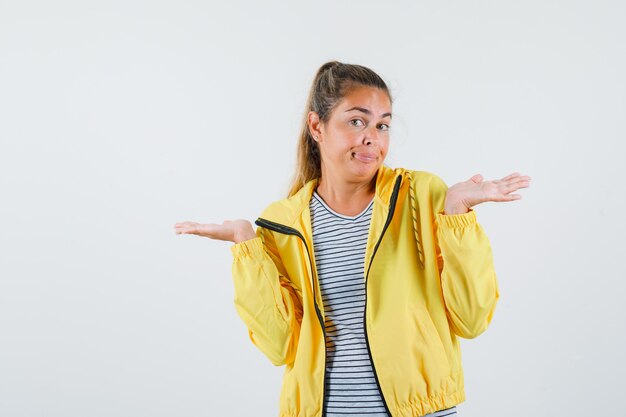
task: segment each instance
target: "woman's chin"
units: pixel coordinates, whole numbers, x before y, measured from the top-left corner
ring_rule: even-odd
[[[381,164],[378,159],[369,163],[364,163],[360,161],[356,160],[352,167],[352,171],[355,175],[364,179],[368,179],[377,172]]]

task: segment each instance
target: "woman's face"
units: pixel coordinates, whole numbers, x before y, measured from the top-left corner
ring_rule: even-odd
[[[322,175],[328,172],[333,172],[332,177],[340,176],[348,181],[364,181],[372,178],[383,163],[388,151],[389,139],[389,128],[391,124],[391,103],[386,92],[377,88],[360,86],[353,89],[338,104],[332,112],[327,123],[320,123],[319,118],[315,112],[309,112],[309,126],[320,147],[322,163]]]

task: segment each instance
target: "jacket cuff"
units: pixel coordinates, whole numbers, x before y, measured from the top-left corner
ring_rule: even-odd
[[[246,257],[253,257],[261,255],[264,251],[263,243],[261,238],[257,236],[257,237],[250,239],[231,245],[230,249],[235,259],[240,259]]]
[[[455,228],[461,228],[472,225],[477,223],[476,213],[471,207],[467,213],[459,214],[452,214],[446,215],[443,210],[436,214],[436,220],[439,225],[444,227]]]

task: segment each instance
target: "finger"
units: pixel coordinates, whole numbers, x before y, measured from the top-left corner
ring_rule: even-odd
[[[510,180],[510,181],[514,181],[507,184],[503,184],[507,187],[508,187],[509,193],[513,191],[517,190],[521,188],[528,188],[530,185],[530,180],[527,180],[518,179],[514,180]]]
[[[531,179],[531,177],[526,175],[517,175],[505,181],[530,181]]]
[[[519,176],[522,175],[518,172],[514,172],[500,179],[500,181],[506,181]]]
[[[514,173],[508,175],[502,178],[495,180],[492,181],[497,184],[498,184],[507,182],[513,179],[514,179],[520,175],[518,172],[514,172]]]
[[[529,187],[530,183],[530,179],[521,179],[525,177],[515,177],[517,178],[510,179],[504,182],[498,183],[501,191],[507,194],[511,192],[521,188],[525,188]]]
[[[184,222],[179,222],[175,224],[175,227],[186,227],[195,223],[190,221],[186,221]]]
[[[512,177],[505,180],[502,182],[507,182],[526,181],[531,181],[531,177],[526,175],[518,175],[513,177]]]
[[[519,194],[505,194],[507,195],[502,195],[498,196],[491,200],[491,201],[498,202],[508,202],[518,200],[522,198],[523,197]]]
[[[194,226],[190,223],[177,223],[174,228],[176,232],[176,233],[180,234],[181,232],[185,232],[192,228]]]
[[[179,225],[176,229],[177,234],[199,234],[201,231],[201,225],[197,223],[193,222],[185,222],[185,224],[183,224]]]
[[[475,183],[479,183],[482,182],[484,178],[483,177],[481,174],[476,174],[470,178],[470,182],[471,181]]]

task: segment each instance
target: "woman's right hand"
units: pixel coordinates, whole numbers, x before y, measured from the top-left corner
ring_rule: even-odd
[[[219,240],[230,241],[236,243],[255,238],[256,234],[250,222],[244,219],[238,219],[236,220],[225,220],[221,225],[213,223],[204,224],[188,221],[176,223],[174,227],[176,234],[192,234]]]

